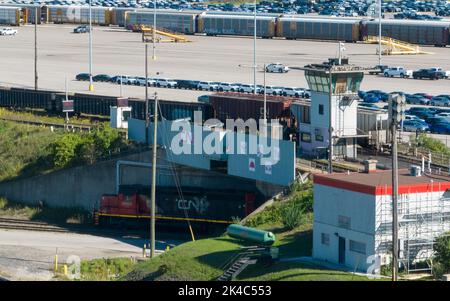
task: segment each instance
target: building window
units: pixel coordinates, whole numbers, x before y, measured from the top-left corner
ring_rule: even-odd
[[[321,241],[322,245],[327,245],[328,247],[330,243],[330,239],[329,234],[323,233],[321,233]]]
[[[349,247],[350,251],[366,255],[366,244],[364,243],[351,240],[350,241],[350,245]]]
[[[323,104],[319,104],[319,115],[324,115],[324,105]]]
[[[300,134],[301,138],[300,136],[302,142],[312,143],[311,142],[311,135],[310,133],[302,132]]]
[[[338,227],[346,229],[350,229],[351,227],[351,218],[346,216],[342,216],[340,214],[338,217]]]
[[[324,140],[323,136],[321,135],[316,135],[315,138],[316,141],[323,142]]]

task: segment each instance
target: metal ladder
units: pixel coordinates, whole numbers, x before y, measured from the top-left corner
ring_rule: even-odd
[[[235,255],[221,267],[225,272],[217,278],[217,281],[229,281],[237,277],[248,265],[254,264],[258,261],[254,257],[258,256],[262,254],[262,252],[266,250],[266,248],[254,247],[245,247],[246,251],[239,253]]]

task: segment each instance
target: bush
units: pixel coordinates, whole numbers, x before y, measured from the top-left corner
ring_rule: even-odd
[[[450,155],[450,150],[444,143],[437,139],[431,138],[424,134],[420,134],[418,137],[417,141],[418,145],[423,147],[432,152],[442,153],[446,155]]]
[[[68,165],[74,161],[78,157],[77,151],[83,140],[81,136],[77,134],[66,134],[52,144],[52,152],[53,162],[54,166],[59,168],[64,167]]]
[[[304,219],[304,210],[300,205],[293,203],[290,204],[282,207],[281,212],[281,221],[284,226],[289,230],[295,229],[296,228],[302,224]]]
[[[434,262],[433,266],[434,266],[435,275],[437,278],[441,278],[443,274],[450,273],[450,232],[447,232],[438,237],[433,247],[435,254],[433,261]]]

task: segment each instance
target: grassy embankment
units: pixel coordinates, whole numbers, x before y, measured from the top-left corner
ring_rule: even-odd
[[[203,280],[207,281],[214,280],[223,273],[222,266],[240,251],[240,247],[246,245],[246,243],[224,235],[219,237],[208,238],[182,244],[152,259],[133,264],[129,268],[130,272],[114,275],[108,279],[131,280]],[[304,186],[300,185],[293,188],[287,200],[278,201],[247,221],[246,225],[275,232],[277,240],[274,246],[279,248],[280,258],[288,258],[306,256],[310,256],[312,248],[312,189],[310,185]],[[329,270],[325,268],[306,263],[294,262],[285,262],[279,261],[270,266],[265,266],[258,264],[250,266],[239,276],[237,280],[367,280],[367,278],[343,272]],[[289,222],[287,211],[293,212],[298,208],[302,208],[299,222],[293,224]],[[92,279],[93,272],[86,268],[82,279]],[[103,266],[96,263],[92,263],[93,267]],[[85,262],[85,266],[89,267],[89,262]],[[103,264],[104,268],[108,268],[108,264]],[[100,280],[106,278],[101,275]],[[104,271],[98,274],[105,275]]]

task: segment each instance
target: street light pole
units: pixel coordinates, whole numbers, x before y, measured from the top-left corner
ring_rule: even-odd
[[[378,8],[379,26],[378,31],[379,36],[378,53],[378,63],[381,67],[382,60],[382,56],[381,51],[382,53],[381,44],[382,46],[381,40],[381,36],[382,34],[381,29],[382,7],[382,0],[379,0],[378,3]]]
[[[152,37],[153,41],[153,60],[156,60],[156,46],[155,42],[156,36],[155,29],[156,31],[156,4],[157,4],[156,0],[154,0],[154,8],[153,25]]]
[[[254,2],[254,36],[253,54],[253,64],[254,68],[253,72],[254,86],[254,94],[256,94],[256,67],[257,69],[256,62],[256,46],[257,28],[257,21],[256,17],[257,5],[256,0]]]
[[[36,5],[35,10],[35,17],[34,36],[34,85],[36,91],[38,88],[38,81],[37,62],[37,31],[38,13],[38,8]]]
[[[93,83],[92,66],[92,30],[93,32],[92,25],[92,0],[89,0],[89,83],[89,91],[93,91],[94,89]]]
[[[158,107],[157,92],[155,92],[154,97],[154,123],[153,146],[152,169],[152,176],[151,199],[151,231],[150,235],[151,245],[151,258],[155,257],[155,222],[156,200],[156,167],[157,145],[157,133],[158,111]]]
[[[263,111],[264,117],[264,123],[266,126],[267,122],[267,105],[266,107],[267,102],[266,85],[266,65],[265,63],[263,67],[264,69],[264,83],[263,81],[264,89],[264,107]]]
[[[145,43],[145,79],[146,77],[145,83],[146,87],[145,88],[145,119],[146,139],[146,144],[149,145],[148,130],[150,122],[149,109],[148,89],[148,45],[149,44]]]

